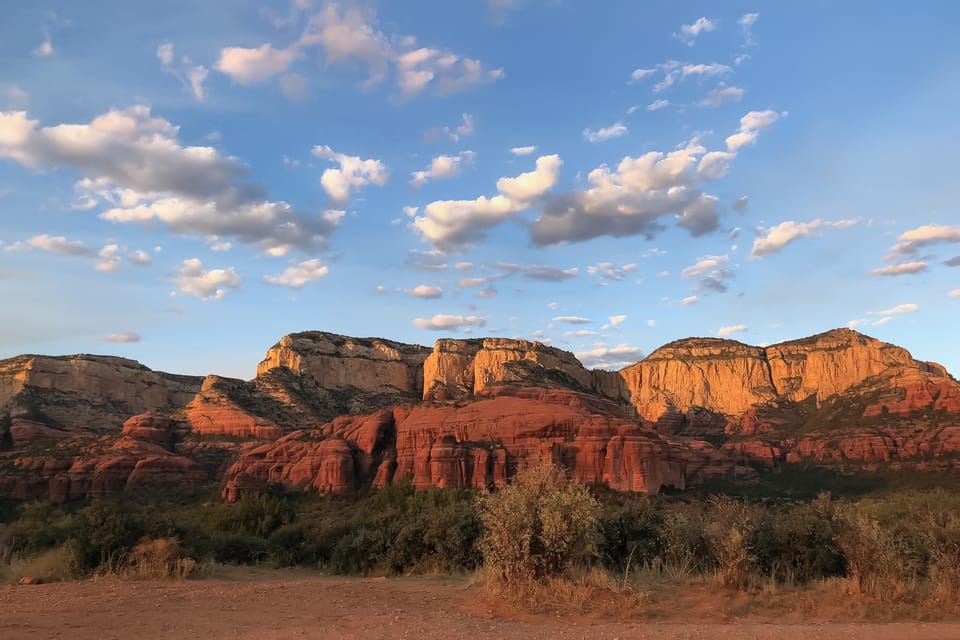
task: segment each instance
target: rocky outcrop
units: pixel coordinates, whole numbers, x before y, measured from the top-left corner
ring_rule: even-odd
[[[243,493],[277,483],[293,491],[348,492],[360,483],[372,482],[376,487],[407,479],[417,487],[486,488],[506,483],[518,469],[547,462],[567,467],[577,479],[589,483],[606,483],[616,490],[656,492],[664,486],[685,487],[685,465],[681,451],[635,420],[622,405],[588,394],[566,390],[529,388],[520,389],[488,388],[491,395],[466,404],[439,404],[403,407],[370,415],[339,418],[315,432],[298,432],[244,454],[227,473],[223,496],[233,500]]]
[[[276,439],[282,436],[283,430],[276,423],[261,414],[284,413],[281,407],[272,407],[269,396],[265,397],[258,395],[255,386],[243,381],[213,376],[208,376],[203,382],[200,392],[183,410],[182,414],[193,432],[205,435],[224,435],[243,438]]]
[[[466,398],[487,393],[489,389],[510,385],[548,388],[558,387],[591,389],[595,378],[571,353],[536,342],[510,339],[489,338],[474,340],[439,339],[423,366],[423,398],[439,400]],[[604,392],[612,385],[602,384]]]
[[[12,419],[43,425],[56,431],[118,433],[124,421],[131,416],[149,411],[167,413],[186,405],[200,388],[200,378],[155,372],[134,361],[116,357],[83,355],[56,357],[28,355],[0,361],[0,415],[9,415]]]
[[[128,437],[118,439],[102,438],[86,441],[83,448],[75,456],[64,455],[65,451],[53,449],[41,455],[14,457],[0,469],[0,495],[17,500],[46,499],[56,503],[62,503],[68,500],[150,490],[181,491],[199,486],[208,480],[207,475],[197,463],[187,458],[176,455],[158,445]]]
[[[362,392],[375,392],[417,395],[422,387],[422,366],[430,351],[424,347],[375,338],[354,338],[322,332],[306,332],[286,336],[269,350],[257,370],[258,377],[278,368],[288,369],[299,375],[312,378],[320,388],[328,390],[344,389]]]

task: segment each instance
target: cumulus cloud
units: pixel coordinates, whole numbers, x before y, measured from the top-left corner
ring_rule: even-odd
[[[533,153],[537,150],[537,146],[533,145],[529,146],[514,147],[510,149],[511,153],[516,156],[525,156],[529,155]]]
[[[264,281],[267,285],[300,289],[310,282],[321,279],[329,273],[329,268],[322,263],[320,259],[310,259],[289,267],[282,273],[278,275],[265,277]]]
[[[270,79],[287,71],[292,64],[301,54],[297,47],[293,46],[285,49],[275,49],[271,44],[264,44],[256,48],[234,47],[227,47],[221,50],[219,59],[215,65],[216,69],[241,85],[254,85]]]
[[[728,86],[724,87],[719,87],[709,92],[707,98],[700,104],[716,108],[732,102],[740,102],[745,92],[742,88],[734,86]]]
[[[641,349],[624,344],[620,344],[614,347],[609,347],[603,343],[593,349],[585,351],[576,352],[575,355],[586,368],[598,368],[612,370],[618,370],[636,363],[642,359],[644,355]]]
[[[698,301],[698,297],[694,295],[695,296],[691,296],[685,297],[682,301],[682,305],[686,306],[695,305]]]
[[[736,333],[744,332],[748,331],[748,327],[743,324],[736,324],[738,325],[726,326],[722,327],[717,330],[717,337],[727,337]]]
[[[440,287],[421,284],[409,290],[405,290],[406,293],[412,297],[427,299],[434,299],[442,297],[442,290]]]
[[[751,259],[759,259],[767,255],[781,251],[785,246],[802,237],[808,237],[816,230],[823,228],[847,228],[856,224],[858,220],[853,219],[834,221],[825,221],[821,219],[816,219],[810,222],[785,221],[767,230],[765,234],[755,239],[753,245],[751,255]]]
[[[715,31],[718,26],[717,21],[704,17],[700,17],[691,24],[683,24],[679,33],[674,34],[677,38],[684,42],[689,46],[693,46],[699,36],[703,33]]]
[[[328,195],[335,202],[343,203],[350,199],[351,193],[370,184],[381,186],[386,184],[389,174],[385,166],[380,160],[372,159],[365,159],[336,152],[326,145],[317,145],[311,150],[314,156],[337,163],[340,168],[329,168],[324,171],[321,177],[321,184]]]
[[[694,264],[683,269],[681,273],[685,278],[692,279],[696,278],[697,282],[694,286],[694,292],[698,292],[711,290],[722,293],[728,290],[727,280],[733,276],[733,270],[724,266],[729,262],[729,258],[726,254],[721,256],[713,255],[699,258]]]
[[[651,103],[644,108],[648,111],[656,111],[667,107],[671,104],[669,100],[663,99],[658,99]]]
[[[119,333],[116,333],[98,340],[98,342],[105,343],[137,343],[141,342],[142,338],[141,334],[134,332],[123,332]]]
[[[584,139],[592,143],[596,143],[623,136],[628,134],[628,129],[622,122],[617,122],[610,126],[594,130],[586,128],[582,131]]]
[[[609,324],[612,328],[620,325],[627,319],[628,315],[618,315],[614,316],[609,316]]]
[[[475,126],[474,117],[468,113],[463,113],[461,116],[461,121],[457,126],[453,127],[445,126],[441,128],[431,129],[424,134],[424,138],[429,141],[444,140],[449,140],[455,142],[459,142],[462,138],[473,134],[475,130]]]
[[[204,85],[208,75],[208,70],[202,65],[193,65],[188,57],[184,56],[178,61],[175,54],[173,43],[163,43],[158,46],[156,55],[164,72],[178,79],[184,87],[188,88],[198,102],[205,102],[206,95]]]
[[[755,144],[760,132],[764,131],[770,128],[781,116],[778,112],[771,110],[763,111],[750,111],[740,119],[740,130],[726,139],[728,151],[735,152],[745,146]]]
[[[392,75],[395,85],[403,96],[413,96],[429,88],[440,94],[463,92],[503,78],[503,69],[487,69],[481,62],[446,49],[420,46],[414,36],[388,35],[373,26],[374,14],[355,7],[342,7],[335,3],[330,3],[310,18],[301,37],[284,49],[274,49],[269,43],[256,48],[230,47],[222,50],[217,68],[242,83],[249,84],[262,81],[285,72],[294,61],[309,49],[320,49],[326,65],[366,66],[369,75],[361,86],[368,87],[377,85]]]
[[[111,272],[116,271],[119,267],[121,262],[120,251],[120,247],[116,244],[108,244],[97,253],[98,259],[95,265],[95,270],[103,272]]]
[[[884,276],[891,277],[895,276],[920,273],[927,270],[927,263],[922,261],[913,261],[909,262],[900,263],[881,268],[873,269],[870,274],[876,276]]]
[[[574,268],[562,269],[555,267],[544,265],[523,265],[518,268],[522,278],[529,280],[548,282],[562,282],[576,277],[579,273],[579,269],[575,267]]]
[[[960,288],[959,288],[951,290],[948,294],[948,297],[953,298],[960,298]]]
[[[899,242],[891,249],[896,253],[904,253],[911,254],[923,247],[944,243],[953,243],[960,242],[960,225],[953,226],[943,225],[925,225],[906,231],[898,237]]]
[[[497,184],[499,195],[481,196],[473,200],[449,200],[430,203],[414,221],[413,228],[423,238],[442,251],[457,251],[484,238],[487,230],[515,217],[517,213],[541,204],[538,217],[527,225],[533,245],[540,246],[583,241],[603,236],[621,237],[641,235],[651,238],[665,228],[662,219],[671,215],[674,222],[695,237],[714,231],[719,227],[718,198],[703,191],[702,185],[725,174],[737,154],[737,150],[709,151],[695,139],[683,147],[670,152],[651,151],[640,156],[623,158],[615,168],[602,164],[586,175],[587,187],[563,193],[552,193],[561,163],[559,156],[543,156],[537,160],[537,170],[514,178],[501,178]],[[751,111],[741,119],[741,130],[754,136],[773,122]]]
[[[243,281],[234,268],[205,270],[201,259],[193,258],[183,261],[173,281],[179,293],[196,297],[205,300],[222,300],[226,294],[227,290],[238,290]]]
[[[418,270],[433,271],[439,271],[448,269],[447,257],[444,253],[436,250],[428,251],[410,250],[405,260],[405,265]]]
[[[286,202],[267,200],[262,189],[245,182],[247,168],[235,158],[223,155],[211,147],[182,146],[177,139],[179,128],[162,118],[154,117],[146,105],[108,112],[85,124],[62,124],[43,128],[25,112],[0,112],[0,158],[9,158],[29,168],[68,168],[86,176],[74,185],[80,197],[113,206],[99,215],[103,219],[118,223],[164,224],[176,234],[231,237],[275,254],[294,248],[306,250],[322,248],[339,222],[342,212],[329,211],[316,215],[301,212]]]
[[[129,263],[135,266],[142,267],[150,266],[152,264],[153,260],[152,256],[148,253],[142,250],[136,250],[128,255],[127,259]]]
[[[95,251],[88,247],[81,241],[71,241],[62,236],[50,236],[46,234],[42,234],[28,238],[25,242],[25,248],[30,249],[34,249],[60,256],[91,256],[95,254]]]
[[[592,323],[591,319],[579,316],[571,316],[567,315],[565,316],[559,316],[553,317],[552,321],[557,323],[572,324],[587,324]]]
[[[39,57],[46,57],[51,56],[55,51],[51,40],[48,36],[42,43],[32,50],[32,55]]]
[[[466,316],[456,315],[438,314],[428,319],[420,318],[416,318],[413,322],[416,327],[426,330],[457,332],[462,329],[472,327],[481,327],[485,326],[486,322],[484,318],[476,316]]]
[[[471,163],[476,155],[472,150],[461,151],[457,156],[441,155],[433,158],[428,169],[414,172],[411,175],[410,185],[415,189],[421,187],[431,180],[451,178],[460,175],[463,166]]]
[[[499,194],[490,198],[481,196],[474,200],[444,201],[433,201],[425,207],[422,214],[414,219],[413,228],[426,240],[442,251],[461,251],[465,246],[482,238],[486,229],[497,225],[530,206],[533,202],[556,184],[562,162],[557,154],[538,158],[536,162],[536,169],[513,178],[502,178],[496,183]]]

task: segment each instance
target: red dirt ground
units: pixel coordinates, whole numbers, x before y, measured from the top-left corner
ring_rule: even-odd
[[[0,639],[60,638],[74,640],[105,639],[202,639],[213,638],[270,639],[307,638],[372,640],[377,638],[427,640],[435,638],[529,638],[689,640],[822,640],[840,638],[847,640],[960,640],[960,623],[865,623],[811,622],[808,617],[784,616],[790,623],[770,623],[753,614],[742,621],[721,611],[685,610],[688,606],[674,607],[667,620],[620,620],[598,615],[514,615],[493,611],[479,599],[478,588],[456,578],[411,578],[381,579],[333,578],[302,572],[246,570],[230,575],[196,581],[99,579],[70,583],[0,587]]]

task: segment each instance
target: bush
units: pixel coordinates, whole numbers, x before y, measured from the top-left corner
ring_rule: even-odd
[[[718,575],[722,584],[726,587],[736,589],[745,589],[749,577],[756,564],[757,559],[751,548],[750,541],[753,528],[754,511],[744,504],[727,498],[714,498],[709,505],[704,533],[706,541],[717,567]]]
[[[75,544],[68,542],[34,556],[11,562],[4,573],[7,580],[14,583],[25,576],[41,582],[56,582],[80,578],[83,573],[80,566],[77,549]]]
[[[135,546],[127,556],[124,574],[142,578],[166,578],[171,577],[183,579],[192,577],[199,573],[200,566],[194,559],[182,557],[179,544],[176,539],[167,538],[145,540]]]
[[[549,465],[519,471],[512,483],[492,494],[485,494],[480,501],[480,518],[483,528],[480,544],[485,566],[507,584],[560,576],[574,564],[584,562],[596,555],[599,534],[598,527],[599,504],[583,484],[568,480],[563,470]]]

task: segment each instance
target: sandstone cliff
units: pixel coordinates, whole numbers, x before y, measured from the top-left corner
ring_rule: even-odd
[[[26,427],[19,432],[26,434],[39,433],[30,426],[41,426],[49,430],[46,435],[56,432],[91,431],[105,433],[118,433],[124,421],[131,416],[148,411],[171,412],[187,404],[200,389],[201,378],[155,372],[132,360],[106,356],[76,355],[63,357],[23,356],[0,361],[0,414],[9,416],[13,424],[11,431],[16,434],[21,423]]]

